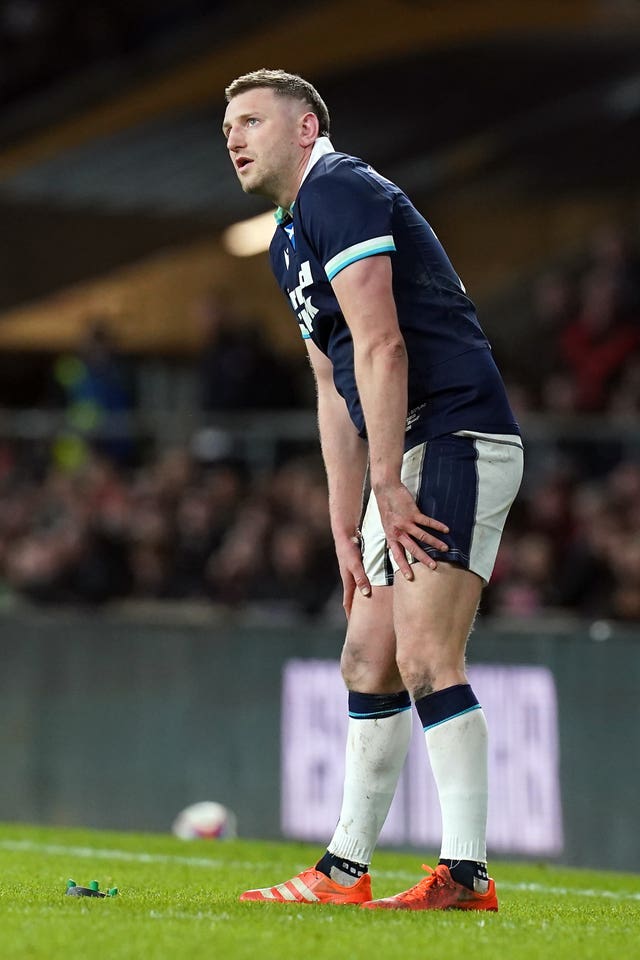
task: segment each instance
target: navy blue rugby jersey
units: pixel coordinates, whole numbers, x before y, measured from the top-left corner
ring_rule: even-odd
[[[291,213],[279,209],[276,214],[278,225],[270,247],[271,269],[297,317],[303,338],[310,338],[332,362],[335,387],[346,403],[351,417],[361,437],[367,436],[354,371],[352,338],[330,282],[348,264],[375,254],[389,254],[392,263],[393,289],[400,328],[406,344],[408,356],[408,407],[406,448],[435,437],[463,429],[491,433],[514,434],[520,433],[489,346],[477,318],[475,308],[431,227],[396,184],[391,183],[358,158],[335,152],[326,138],[321,138],[316,145]]]

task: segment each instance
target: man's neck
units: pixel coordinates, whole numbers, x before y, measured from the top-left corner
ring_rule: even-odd
[[[285,212],[291,213],[296,198],[302,184],[309,174],[312,169],[321,157],[328,153],[335,152],[330,140],[328,137],[319,137],[310,149],[303,154],[296,176],[296,185],[293,194],[284,197],[284,202],[278,203],[278,211],[284,215]]]
[[[290,179],[286,191],[283,191],[276,205],[281,209],[290,212],[293,206],[301,185],[307,172],[315,144],[313,144],[302,153],[294,174]]]

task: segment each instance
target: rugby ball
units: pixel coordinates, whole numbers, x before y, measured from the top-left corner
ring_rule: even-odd
[[[207,839],[214,840],[235,838],[237,823],[235,814],[222,804],[211,801],[202,801],[188,806],[179,813],[172,824],[172,831],[175,836],[185,840],[200,839]]]

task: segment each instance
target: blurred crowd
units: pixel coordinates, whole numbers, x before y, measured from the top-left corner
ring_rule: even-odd
[[[148,456],[124,432],[95,443],[85,428],[99,426],[103,417],[126,412],[136,405],[124,368],[101,322],[95,321],[77,356],[58,358],[51,377],[57,404],[67,411],[67,429],[44,449],[8,441],[0,444],[0,581],[6,594],[49,604],[99,604],[117,600],[198,601],[230,611],[259,611],[265,617],[340,617],[341,591],[330,533],[324,471],[315,442],[282,453],[269,465],[249,463],[231,447],[205,457],[197,444],[160,449]],[[499,358],[526,433],[525,483],[509,519],[493,577],[482,600],[484,613],[520,618],[558,613],[625,622],[640,622],[640,433],[634,426],[640,407],[640,269],[633,248],[618,231],[608,229],[595,235],[590,253],[582,262],[542,278],[531,296],[531,317],[514,332],[511,352]],[[287,410],[311,404],[286,361],[272,349],[256,324],[240,323],[224,300],[205,298],[195,308],[203,339],[195,375],[201,415],[274,407]],[[605,414],[592,436],[558,432],[563,416]],[[554,427],[547,437],[526,439],[528,413],[553,414]],[[622,434],[606,428],[614,421],[627,427]]]
[[[513,339],[502,360],[511,396],[520,412],[539,411],[556,415],[579,413],[605,413],[629,417],[640,413],[640,262],[636,248],[621,229],[612,225],[597,230],[592,237],[588,254],[574,265],[545,273],[533,287],[526,324],[512,324]]]
[[[38,480],[32,465],[22,461],[8,444],[0,449],[0,572],[6,589],[35,601],[54,604],[97,604],[129,597],[158,600],[207,600],[232,609],[252,604],[263,606],[273,615],[293,613],[314,616],[322,612],[337,584],[329,526],[323,467],[315,457],[291,460],[264,475],[250,477],[243,465],[229,461],[203,466],[186,449],[172,448],[152,463],[133,469],[121,470],[107,457],[92,454],[81,467],[71,471],[51,465]]]
[[[594,232],[586,254],[573,264],[543,275],[531,291],[529,313],[526,324],[514,327],[511,350],[501,359],[512,400],[525,426],[527,414],[540,413],[550,417],[556,431],[572,415],[597,415],[598,424],[581,438],[559,432],[557,442],[538,449],[534,443],[527,444],[525,484],[509,520],[491,585],[486,592],[485,607],[497,613],[524,616],[551,610],[570,610],[587,617],[640,622],[640,431],[637,418],[640,413],[640,261],[636,247],[622,229],[609,225]],[[623,428],[624,441],[612,428]]]
[[[524,489],[509,519],[491,582],[485,593],[483,612],[522,618],[567,610],[591,620],[609,619],[626,622],[640,622],[640,457],[636,460],[624,460],[597,478],[587,479],[578,468],[579,460],[554,468],[538,483]]]
[[[91,455],[82,467],[71,471],[50,465],[41,478],[5,444],[0,450],[0,576],[5,592],[45,604],[97,604],[124,599],[206,601],[231,611],[260,610],[266,618],[340,616],[341,593],[329,525],[323,464],[312,454],[289,459],[275,469],[253,476],[238,462],[200,463],[187,449],[173,448],[149,464],[124,471],[104,456]],[[562,611],[593,619],[640,621],[640,462],[621,461],[596,479],[588,480],[568,461],[522,492],[508,524],[493,577],[483,599],[483,613],[522,618]]]

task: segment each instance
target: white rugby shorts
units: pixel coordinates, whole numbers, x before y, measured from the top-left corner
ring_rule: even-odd
[[[523,447],[519,435],[487,434],[464,430],[421,443],[404,454],[401,477],[402,481],[414,497],[422,513],[446,524],[450,530],[448,534],[432,531],[450,547],[445,553],[421,544],[422,549],[439,562],[451,562],[470,570],[488,582],[492,573],[507,515],[520,487],[523,473]],[[397,565],[387,546],[375,497],[371,492],[362,525],[362,548],[364,568],[373,586],[392,584]],[[409,563],[419,562],[407,553]]]

